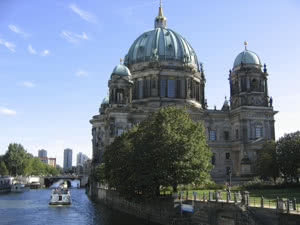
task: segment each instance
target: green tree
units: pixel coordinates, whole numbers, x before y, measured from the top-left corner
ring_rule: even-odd
[[[29,156],[24,148],[21,144],[17,144],[15,143],[13,144],[9,144],[8,149],[5,155],[4,156],[4,160],[6,164],[10,174],[13,175],[23,175],[24,168],[26,167],[25,162],[25,158],[26,160]]]
[[[58,172],[58,174],[62,174],[63,172],[63,168],[59,165],[57,163],[56,168]]]
[[[275,141],[274,140],[270,140],[265,142],[262,147],[263,148],[258,151],[257,162],[257,171],[259,175],[263,178],[269,178],[269,177],[273,179],[274,183],[276,183],[276,178],[279,177],[279,169],[277,160],[276,145]]]
[[[104,154],[105,168],[105,172],[106,178],[109,184],[114,187],[122,194],[128,197],[139,197],[144,199],[155,198],[159,193],[160,186],[172,186],[175,192],[179,184],[189,184],[194,183],[198,184],[207,181],[212,166],[210,162],[211,158],[211,153],[206,143],[206,139],[203,126],[200,122],[196,123],[191,120],[187,112],[183,109],[179,109],[175,107],[166,107],[161,109],[145,120],[128,132],[117,138],[106,150]]]
[[[0,174],[1,176],[5,176],[9,175],[9,172],[4,161],[2,159],[0,162]]]
[[[46,165],[45,163],[45,175],[49,175],[56,176],[59,174],[59,170],[58,169],[53,167],[49,165]]]
[[[40,175],[46,175],[46,164],[45,164],[41,161],[39,157],[35,157],[31,158],[31,160],[32,170],[31,175],[39,176]]]
[[[297,131],[297,132],[286,134],[277,141],[276,150],[277,151],[278,163],[280,170],[280,171],[284,176],[286,178],[293,178],[297,180],[298,183],[298,178],[300,166],[300,131]]]
[[[103,163],[101,163],[97,165],[94,172],[94,178],[97,182],[101,183],[105,183],[105,164]]]

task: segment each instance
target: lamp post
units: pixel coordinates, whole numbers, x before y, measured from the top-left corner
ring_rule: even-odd
[[[231,183],[231,174],[232,176],[231,168],[229,168],[229,191],[230,193]]]

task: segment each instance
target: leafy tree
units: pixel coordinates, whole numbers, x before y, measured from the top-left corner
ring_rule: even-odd
[[[94,177],[97,182],[101,183],[105,183],[105,164],[103,163],[101,163],[97,165],[95,169]]]
[[[39,157],[33,157],[31,160],[32,170],[31,175],[39,176],[40,175],[45,175],[46,173],[46,165],[41,161]]]
[[[5,176],[9,175],[9,172],[3,160],[1,160],[0,163],[0,175]]]
[[[286,134],[277,141],[276,152],[277,150],[278,164],[281,172],[284,176],[286,178],[294,178],[298,181],[299,181],[297,177],[299,173],[300,165],[300,131],[297,131],[297,132]]]
[[[58,169],[53,167],[49,165],[44,164],[45,170],[45,174],[48,175],[57,176],[59,174],[59,170]]]
[[[139,197],[145,199],[154,198],[159,194],[160,186],[172,186],[175,192],[179,184],[189,184],[194,183],[199,184],[207,180],[209,176],[209,172],[212,167],[210,161],[211,157],[211,153],[207,145],[203,126],[200,122],[196,123],[191,120],[187,112],[183,109],[179,109],[175,107],[166,107],[161,109],[145,120],[128,132],[116,138],[112,144],[108,146],[104,154],[105,170],[106,179],[110,185],[116,188],[119,192],[127,197],[133,198]]]
[[[271,141],[266,141],[263,145],[261,150],[258,151],[257,163],[257,167],[258,173],[262,178],[269,178],[269,177],[273,178],[274,183],[276,183],[276,178],[279,177],[279,169],[277,161],[276,146],[276,144],[274,140],[269,140]]]
[[[26,161],[23,161],[29,157],[29,156],[24,148],[21,144],[19,144],[13,143],[15,144],[10,144],[6,153],[4,156],[4,160],[6,164],[10,174],[13,175],[23,175],[23,172],[26,165],[23,163]]]
[[[58,172],[58,174],[62,174],[63,172],[63,168],[59,165],[57,163],[56,168]]]
[[[33,167],[32,169],[32,164],[33,158],[29,158],[28,156],[28,158],[24,160],[24,163],[25,167],[24,165],[23,175],[28,176],[32,175]]]

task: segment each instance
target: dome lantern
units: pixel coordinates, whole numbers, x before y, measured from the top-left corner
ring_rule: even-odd
[[[157,17],[155,19],[155,28],[166,28],[167,26],[166,21],[167,21],[166,17],[163,16],[163,13],[162,4],[161,0],[160,1],[159,12]]]

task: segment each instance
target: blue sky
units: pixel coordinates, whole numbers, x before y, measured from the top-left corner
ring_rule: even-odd
[[[73,164],[75,160],[74,154],[82,152],[91,157],[91,126],[89,122],[92,116],[98,113],[98,109],[107,92],[107,82],[113,69],[125,55],[136,38],[142,33],[153,28],[154,19],[158,12],[159,0],[114,0],[110,1],[88,0],[25,0],[0,0],[0,154],[4,154],[9,143],[14,142],[21,143],[30,153],[37,155],[38,149],[45,148],[48,152],[48,156],[57,157],[58,164],[62,165],[64,148],[73,148]],[[212,1],[192,0],[163,0],[164,13],[167,18],[168,27],[178,32],[190,42],[197,54],[199,60],[203,62],[207,80],[206,94],[210,108],[222,106],[225,95],[229,96],[228,72],[236,56],[244,49],[243,42],[248,41],[248,49],[258,53],[263,63],[267,64],[269,75],[269,95],[273,97],[275,110],[281,111],[275,116],[276,138],[299,129],[300,96],[299,85],[300,71],[298,67],[300,60],[300,2],[296,0],[243,0]]]

